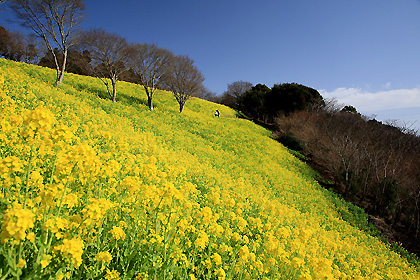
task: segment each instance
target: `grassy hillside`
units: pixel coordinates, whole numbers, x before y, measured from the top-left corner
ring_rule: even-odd
[[[197,99],[188,100],[183,114],[178,114],[178,106],[171,93],[157,92],[154,112],[148,111],[146,96],[141,87],[123,82],[118,84],[117,104],[103,98],[107,91],[98,79],[67,74],[61,87],[53,87],[54,74],[53,70],[0,59],[0,160],[1,212],[0,279],[18,278],[39,279],[308,279],[420,279],[420,270],[369,233],[366,216],[353,208],[318,185],[311,170],[270,137],[270,132],[248,121],[235,118],[235,112],[224,106]],[[218,108],[222,118],[214,118],[213,113]]]

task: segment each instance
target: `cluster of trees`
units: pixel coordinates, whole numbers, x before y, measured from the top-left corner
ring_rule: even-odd
[[[32,64],[38,64],[45,52],[43,45],[33,36],[29,36],[20,32],[16,31],[7,31],[4,27],[0,26],[0,57],[16,61],[24,62]]]
[[[416,242],[420,234],[420,139],[417,132],[404,126],[399,126],[395,123],[382,123],[358,113],[353,106],[340,106],[334,101],[323,99],[319,92],[312,88],[294,83],[277,84],[270,88],[262,84],[253,85],[248,82],[239,81],[229,84],[223,95],[213,100],[241,111],[245,116],[273,130],[276,138],[286,146],[304,154],[309,162],[322,176],[321,183],[341,194],[348,200],[365,209],[371,214],[384,220],[397,236],[392,237],[401,242],[412,252],[420,253],[420,243]]]
[[[276,134],[282,139],[286,139],[296,147],[300,147],[303,153],[307,155],[313,166],[323,174],[325,182],[329,182],[327,186],[332,187],[347,199],[367,210],[370,214],[381,217],[398,233],[404,238],[405,246],[419,254],[420,244],[416,243],[420,233],[420,139],[414,130],[398,126],[394,124],[383,124],[374,119],[361,116],[353,106],[346,106],[342,109],[334,102],[327,102],[320,106],[316,106],[308,110],[300,110],[276,119],[277,130]]]
[[[90,65],[91,59],[90,53],[86,51],[80,52],[74,48],[70,48],[67,55],[66,69],[65,72],[70,73],[93,76]],[[43,57],[42,56],[37,65],[50,68],[55,70],[54,56],[50,52],[46,52]],[[62,60],[62,55],[56,47],[54,50],[55,56],[58,60]]]
[[[282,115],[288,115],[293,112],[299,110],[304,110],[313,106],[313,104],[322,104],[323,99],[317,90],[297,83],[288,83],[276,84],[271,88],[261,84],[253,86],[250,82],[238,81],[228,84],[228,89],[221,97],[219,101],[221,103],[241,111],[247,117],[259,122],[268,123],[273,123],[276,118]]]
[[[238,110],[239,109],[239,105],[238,101],[240,97],[248,91],[252,89],[252,83],[245,81],[240,80],[242,81],[236,81],[227,85],[227,90],[216,100],[217,102]]]
[[[159,47],[154,44],[129,43],[126,39],[117,34],[113,34],[101,29],[94,29],[85,31],[76,29],[83,19],[84,0],[9,0],[9,4],[17,19],[22,25],[32,31],[36,37],[42,40],[47,50],[42,57],[34,45],[24,44],[20,48],[10,37],[23,42],[24,37],[19,34],[11,36],[3,27],[0,31],[9,36],[1,36],[0,43],[1,56],[18,61],[25,57],[25,62],[35,62],[36,57],[38,65],[50,67],[56,70],[56,86],[61,85],[65,73],[70,72],[98,77],[104,84],[112,101],[116,103],[117,93],[117,82],[123,80],[134,82],[143,86],[147,95],[149,108],[153,111],[153,98],[157,89],[165,89],[171,91],[179,104],[182,113],[186,102],[190,97],[204,92],[204,77],[194,64],[193,60],[187,56],[175,55],[170,51]]]

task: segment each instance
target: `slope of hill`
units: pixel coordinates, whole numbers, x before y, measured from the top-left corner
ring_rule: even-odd
[[[272,279],[420,279],[420,270],[376,238],[367,233],[366,215],[352,216],[350,206],[319,186],[314,179],[314,173],[278,143],[270,138],[270,132],[248,121],[235,118],[235,112],[224,106],[197,99],[190,100],[181,115],[173,97],[168,92],[158,92],[154,112],[148,111],[145,93],[139,86],[122,82],[118,86],[117,104],[102,98],[106,90],[96,78],[67,74],[61,87],[53,87],[54,72],[48,69],[0,59],[0,148],[1,220],[0,271],[4,278],[53,279]],[[213,113],[218,108],[222,118],[214,118]]]

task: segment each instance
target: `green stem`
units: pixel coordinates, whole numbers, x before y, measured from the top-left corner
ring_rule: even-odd
[[[18,252],[18,262],[19,262],[22,256],[22,248],[23,250],[22,246],[23,248],[22,243],[22,241],[19,241]]]
[[[15,278],[18,279],[19,279],[19,275],[17,273],[17,267],[16,258],[15,249],[15,245],[12,245],[12,248],[8,250],[8,254],[9,262],[11,261],[12,269],[16,274]],[[10,266],[10,263],[9,264]]]
[[[158,219],[158,215],[159,211],[158,210],[164,198],[166,193],[168,192],[166,191],[165,191],[158,204],[156,208],[155,207],[156,212],[155,217],[156,222],[155,224],[156,228],[155,231],[156,229],[155,233],[158,234],[158,230],[160,226],[160,225],[157,224]]]
[[[29,194],[29,184],[30,174],[32,167],[32,161],[34,146],[32,143],[29,158],[28,166],[27,168],[26,175],[25,192],[25,196],[23,206],[23,208],[24,210],[26,206],[26,202]]]
[[[55,172],[57,159],[58,157],[58,150],[55,155],[55,157],[53,163],[51,174],[49,182],[50,186],[52,184],[53,178]]]
[[[172,211],[171,211],[173,203],[173,198],[172,200],[170,210],[167,221],[164,231],[163,237],[164,239],[164,263],[166,264],[167,259],[166,255],[167,255],[166,249],[167,245],[167,241],[170,241],[169,240],[169,239],[167,240],[166,236],[168,226],[170,222],[171,214],[172,216]]]
[[[68,186],[70,184],[70,180],[67,180],[66,184],[65,184],[63,192],[61,197],[59,206],[58,211],[57,215],[58,214],[59,214],[61,210],[62,206],[62,204],[64,197],[65,194]],[[69,178],[70,178],[74,171],[76,167],[76,164],[75,164],[72,169],[70,173]]]
[[[9,265],[10,267],[10,263],[13,267],[12,266],[13,270],[16,270],[16,263],[15,258],[13,258],[14,253],[11,251],[14,251],[14,245],[12,245],[12,248],[8,250],[8,256]],[[14,261],[11,261],[12,260]]]
[[[11,271],[10,272],[10,268],[9,268],[6,274],[1,277],[0,280],[5,280],[7,278]]]
[[[70,181],[68,180],[65,185],[63,191],[60,201],[59,207],[58,209],[58,213],[59,215],[62,207],[62,203],[64,199],[65,194]]]

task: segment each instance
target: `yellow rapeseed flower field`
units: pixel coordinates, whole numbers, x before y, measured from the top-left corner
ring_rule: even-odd
[[[420,268],[391,249],[390,245],[371,235],[355,222],[343,217],[336,206],[338,198],[318,185],[311,170],[270,137],[270,132],[248,121],[235,118],[235,112],[224,106],[193,98],[182,114],[178,113],[177,103],[169,92],[157,92],[154,112],[148,111],[146,95],[141,87],[123,82],[119,84],[120,94],[116,104],[100,97],[107,94],[96,78],[67,74],[62,87],[53,87],[54,70],[0,59],[0,217],[1,221],[0,244],[0,279],[323,279],[420,279]],[[217,108],[222,116],[216,119],[212,114]]]

